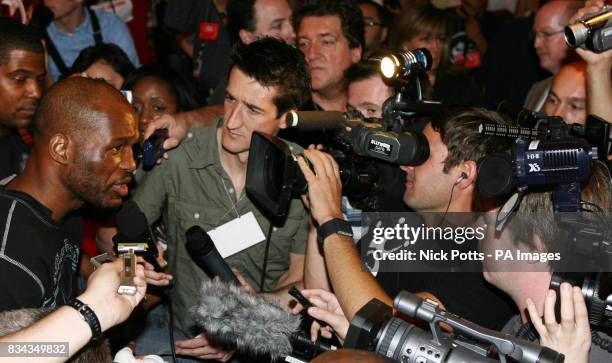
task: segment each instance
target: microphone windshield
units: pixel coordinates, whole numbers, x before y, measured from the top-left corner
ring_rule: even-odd
[[[299,330],[301,319],[299,315],[293,315],[288,311],[258,295],[244,292],[237,286],[209,281],[203,284],[199,303],[193,309],[196,321],[204,330],[211,344],[228,351],[232,350],[252,356],[264,356],[268,355],[273,359],[289,355],[292,351],[290,336]]]
[[[133,200],[129,200],[124,202],[122,207],[116,215],[116,224],[121,235],[127,238],[136,240],[139,239],[148,232],[148,227],[149,225],[145,215]]]

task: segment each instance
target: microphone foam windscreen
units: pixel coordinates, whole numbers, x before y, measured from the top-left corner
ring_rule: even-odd
[[[122,207],[116,215],[115,219],[117,227],[120,233],[127,238],[136,239],[146,234],[148,230],[148,222],[145,215],[133,200],[129,200],[124,202]]]
[[[288,311],[256,294],[251,294],[241,291],[239,287],[222,283],[207,281],[202,287],[200,300],[198,304],[193,310],[197,322],[204,330],[212,345],[218,346],[225,350],[234,350],[240,353],[258,356],[270,355],[272,359],[289,355],[293,350],[289,339],[290,335],[298,331],[301,321],[301,317],[292,314]]]

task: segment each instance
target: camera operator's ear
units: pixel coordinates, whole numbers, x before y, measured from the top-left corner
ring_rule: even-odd
[[[465,188],[471,185],[475,185],[477,174],[477,163],[471,160],[462,162],[459,167],[461,171],[460,177],[455,183],[456,186],[460,188]]]
[[[49,154],[53,160],[61,164],[68,164],[68,160],[70,159],[70,153],[71,142],[69,138],[65,134],[59,133],[53,135],[49,141],[48,148]]]
[[[545,253],[549,252],[549,249],[547,245],[538,234],[534,233],[533,232],[532,241],[532,247],[535,248],[535,252],[541,253]]]

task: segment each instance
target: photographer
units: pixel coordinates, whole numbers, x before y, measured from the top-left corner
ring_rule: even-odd
[[[612,352],[607,351],[601,346],[593,344],[589,353],[591,336],[583,297],[566,284],[561,285],[561,302],[566,304],[561,306],[561,320],[558,324],[554,314],[555,292],[548,292],[552,275],[550,261],[517,260],[493,261],[488,259],[484,261],[484,278],[509,295],[517,306],[520,314],[509,320],[503,331],[526,339],[534,333],[529,324],[529,319],[539,334],[542,343],[565,354],[567,362],[586,361],[585,356],[588,352],[590,362],[609,362],[612,357]],[[512,220],[500,235],[483,241],[483,252],[491,254],[496,250],[520,250],[539,253],[563,251],[567,254],[574,254],[569,245],[560,241],[570,241],[568,234],[575,232],[575,228],[559,227],[556,221],[551,191],[536,191],[525,194]],[[582,211],[583,216],[600,224],[603,217],[607,221],[612,210],[612,202],[610,192],[612,185],[607,168],[599,162],[593,163],[591,177],[582,187],[581,197],[583,205],[587,205],[599,211]],[[495,220],[488,220],[488,226],[495,226]],[[588,243],[578,238],[575,243]],[[540,322],[543,314],[545,323]],[[487,219],[492,216],[488,212]]]
[[[137,288],[136,295],[120,295],[116,293],[120,283],[120,273],[123,266],[121,259],[111,263],[104,264],[91,275],[88,281],[87,289],[76,298],[89,307],[99,322],[101,333],[126,320],[145,295],[146,287],[143,267],[138,265],[135,272],[134,283]],[[28,327],[9,335],[0,337],[0,343],[23,342],[66,342],[70,358],[92,339],[93,333],[92,329],[77,310],[70,306],[63,306],[41,320]],[[0,357],[0,362],[31,362],[33,357]],[[64,362],[67,357],[37,357],[35,362]]]

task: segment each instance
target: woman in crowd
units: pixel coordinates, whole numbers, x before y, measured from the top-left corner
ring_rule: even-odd
[[[454,68],[450,65],[448,58],[447,25],[447,16],[444,11],[436,8],[431,4],[421,7],[409,7],[402,13],[396,17],[390,38],[390,51],[403,52],[418,48],[426,48],[432,55],[432,65],[427,74],[427,80],[429,84],[425,85],[424,98],[440,101],[446,105],[454,105],[477,106],[481,105],[483,96],[481,87],[466,73],[462,70]]]
[[[177,73],[168,68],[163,68],[158,65],[145,65],[137,70],[128,77],[124,88],[132,91],[132,104],[138,117],[139,125],[139,129],[142,136],[147,125],[155,118],[164,114],[168,114],[172,115],[178,112],[188,111],[193,109],[199,107],[194,96],[195,92],[189,83],[185,80]]]

